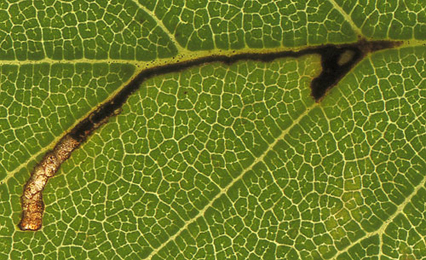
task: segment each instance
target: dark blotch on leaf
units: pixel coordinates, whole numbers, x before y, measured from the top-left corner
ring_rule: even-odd
[[[362,51],[355,47],[338,48],[333,46],[328,46],[320,51],[322,68],[322,72],[319,76],[312,80],[311,85],[311,94],[315,100],[319,100],[325,95],[326,91],[335,85],[355,64],[359,62],[363,55]]]
[[[380,50],[399,46],[402,42],[375,41],[369,42],[365,40],[361,40],[358,42],[353,44],[341,45],[342,46],[328,45],[317,49],[317,53],[321,56],[321,60],[322,70],[319,76],[312,80],[311,85],[311,95],[317,102],[325,96],[326,92],[334,86],[360,61],[369,53]]]

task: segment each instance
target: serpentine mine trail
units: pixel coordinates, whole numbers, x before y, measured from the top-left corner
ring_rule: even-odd
[[[250,60],[262,62],[270,62],[277,59],[290,57],[295,58],[305,55],[321,55],[322,72],[311,81],[311,96],[319,103],[327,92],[334,86],[357,64],[367,55],[373,52],[400,46],[402,42],[360,40],[356,43],[337,45],[327,45],[311,47],[296,51],[285,51],[261,53],[243,53],[231,55],[213,55],[182,62],[173,63],[143,70],[138,74],[114,96],[105,102],[83,119],[68,133],[63,136],[55,146],[53,150],[48,152],[37,166],[33,170],[30,178],[26,184],[21,198],[22,208],[22,218],[19,224],[20,230],[38,231],[42,226],[42,219],[44,208],[42,192],[49,178],[53,177],[63,162],[69,158],[74,150],[92,134],[94,130],[107,122],[110,117],[118,114],[121,108],[131,94],[138,90],[145,80],[160,75],[177,72],[193,67],[216,62],[228,65],[240,61]]]

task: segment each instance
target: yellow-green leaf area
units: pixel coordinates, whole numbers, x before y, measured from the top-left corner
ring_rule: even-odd
[[[165,32],[159,28],[154,19],[150,17],[132,1],[68,1],[60,2],[47,0],[34,2],[29,0],[10,3],[4,2],[0,6],[0,57],[7,60],[39,60],[47,58],[57,60],[98,59],[150,60],[176,55],[176,47]]]
[[[0,259],[424,259],[426,254],[425,188],[426,180],[426,82],[426,8],[420,1],[263,0],[113,1],[11,1],[0,1],[0,190]],[[154,73],[139,86],[119,110],[82,143],[48,183],[43,192],[45,207],[42,228],[34,233],[18,229],[21,212],[20,196],[34,166],[59,140],[92,112],[125,88],[144,69]],[[368,53],[317,102],[311,96],[310,84],[322,71],[320,54],[314,54],[258,60],[211,62],[185,67],[188,61],[245,54],[251,59],[269,53],[311,50],[325,44],[338,46],[360,41],[365,44],[373,40],[401,41],[397,47]],[[186,68],[162,74],[160,69],[178,63]]]

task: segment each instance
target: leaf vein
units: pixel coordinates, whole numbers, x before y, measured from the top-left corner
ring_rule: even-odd
[[[329,1],[333,6],[333,8],[337,10],[344,18],[346,22],[348,22],[351,27],[355,32],[358,36],[363,36],[363,34],[361,30],[355,23],[351,17],[350,14],[346,13],[341,6],[337,4],[335,0],[329,0]]]
[[[262,162],[265,157],[275,146],[279,141],[284,139],[284,138],[294,126],[298,125],[298,124],[304,117],[308,115],[311,110],[318,106],[318,103],[314,102],[311,106],[307,107],[305,111],[297,118],[293,122],[290,126],[281,133],[281,135],[276,138],[273,143],[271,143],[267,149],[255,160],[253,162],[250,166],[242,171],[239,176],[232,180],[228,185],[221,189],[219,193],[203,208],[199,212],[195,217],[186,221],[185,222],[181,229],[168,239],[164,242],[157,248],[151,252],[151,254],[147,257],[150,259],[171,241],[178,237],[189,225],[195,222],[198,218],[203,216],[206,211],[212,206],[214,202],[227,192],[237,181],[241,180],[244,175],[254,167],[257,163]]]

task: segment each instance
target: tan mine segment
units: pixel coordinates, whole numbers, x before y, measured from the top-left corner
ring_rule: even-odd
[[[19,225],[21,230],[37,230],[41,228],[42,224],[42,217],[44,209],[44,206],[42,198],[42,192],[49,178],[53,176],[57,171],[62,163],[71,155],[72,151],[78,147],[80,143],[68,134],[66,134],[54,148],[53,151],[48,152],[39,164],[34,169],[29,180],[25,185],[23,194],[21,198],[22,208],[22,219]]]

